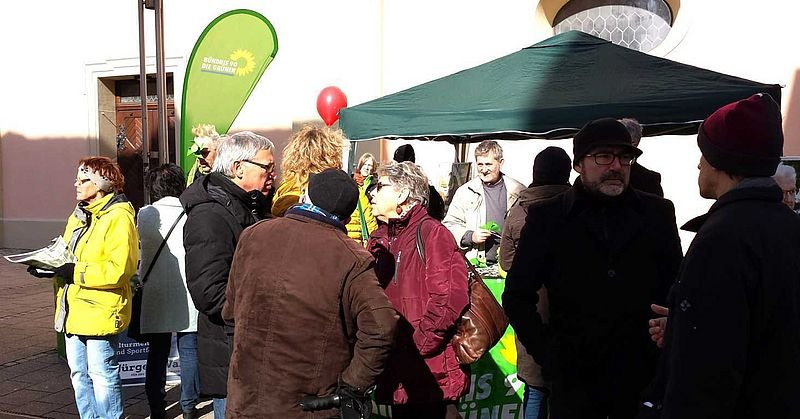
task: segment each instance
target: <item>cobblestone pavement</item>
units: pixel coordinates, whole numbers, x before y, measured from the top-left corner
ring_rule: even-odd
[[[11,263],[0,257],[0,419],[10,418],[79,418],[74,401],[74,396],[69,379],[69,370],[65,360],[56,353],[56,337],[53,327],[54,298],[51,281],[34,278],[26,273],[24,265]],[[149,412],[143,386],[124,387],[125,413],[129,419],[148,418]],[[181,418],[181,409],[177,402],[180,395],[178,386],[167,389],[167,398],[169,406],[168,418]],[[200,406],[205,419],[213,418],[210,402],[205,402]],[[0,249],[0,256],[21,252],[16,249]]]

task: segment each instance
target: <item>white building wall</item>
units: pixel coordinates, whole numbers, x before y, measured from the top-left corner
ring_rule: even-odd
[[[337,1],[165,0],[165,54],[175,73],[176,108],[179,112],[184,65],[198,36],[211,20],[227,10],[247,8],[260,12],[272,22],[278,34],[279,52],[231,129],[290,129],[293,121],[317,119],[315,104],[318,91],[330,84],[342,88],[351,106],[471,67],[539,42],[552,34],[536,0],[491,2],[472,0],[343,0]],[[58,232],[75,203],[72,182],[77,159],[97,150],[96,88],[92,86],[92,71],[134,61],[139,56],[136,2],[88,0],[81,2],[32,1],[0,3],[0,40],[0,136],[0,230],[0,245],[32,247]],[[672,36],[654,53],[681,62],[763,82],[787,85],[783,99],[784,118],[799,126],[800,99],[792,95],[800,69],[800,56],[795,45],[800,36],[796,20],[800,6],[787,0],[682,0]],[[706,210],[711,203],[698,197],[696,183],[698,153],[692,137],[663,137],[642,140],[642,164],[663,174],[665,194],[676,203],[679,224]],[[506,172],[524,182],[530,181],[531,164],[536,153],[548,145],[560,145],[571,153],[571,142],[526,141],[506,144]],[[420,164],[435,178],[444,177],[454,156],[452,145],[415,143]],[[148,56],[154,55],[153,11],[146,11]],[[800,127],[787,133],[787,151],[792,143],[800,155]],[[684,236],[684,250],[691,236]]]

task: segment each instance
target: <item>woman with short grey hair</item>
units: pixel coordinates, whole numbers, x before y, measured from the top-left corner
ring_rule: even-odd
[[[394,352],[390,356],[386,370],[377,383],[376,401],[392,404],[393,418],[459,418],[456,402],[467,390],[469,366],[459,364],[449,338],[455,331],[456,324],[468,304],[467,268],[452,234],[442,223],[429,215],[426,208],[429,190],[428,179],[418,165],[408,162],[387,164],[379,169],[376,186],[370,193],[373,200],[373,214],[383,223],[370,237],[367,248],[376,257],[376,272],[390,302],[402,317],[401,323],[409,327],[398,327]]]

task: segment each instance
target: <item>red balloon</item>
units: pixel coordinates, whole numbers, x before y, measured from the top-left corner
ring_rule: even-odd
[[[347,99],[342,90],[334,86],[327,86],[319,94],[317,100],[317,109],[319,114],[327,126],[333,125],[339,118],[339,113],[340,109],[347,107]]]

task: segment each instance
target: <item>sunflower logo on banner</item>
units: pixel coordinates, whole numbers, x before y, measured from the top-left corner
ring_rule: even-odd
[[[237,76],[244,76],[248,74],[253,72],[256,66],[256,61],[254,55],[248,50],[239,49],[230,54],[230,59],[237,62],[237,66],[236,73]],[[239,64],[241,59],[245,63]]]

